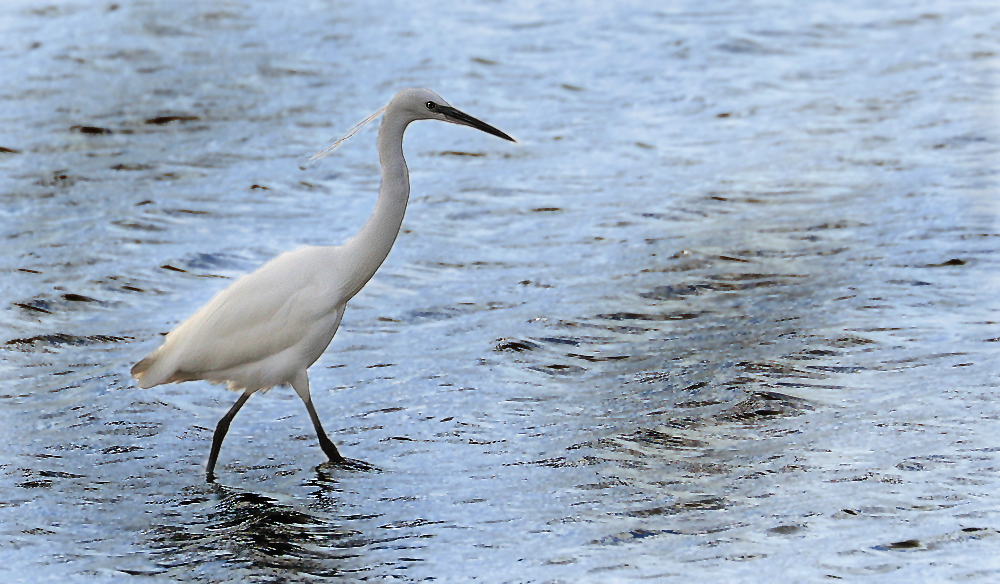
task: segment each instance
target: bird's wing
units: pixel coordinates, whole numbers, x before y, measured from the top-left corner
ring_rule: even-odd
[[[254,272],[244,276],[219,293],[208,303],[168,335],[157,359],[169,359],[172,371],[192,373],[218,371],[261,360],[291,347],[318,321],[331,316],[341,302],[336,277],[330,272],[337,267],[329,264],[331,254],[318,254],[319,248],[305,248],[281,255]]]

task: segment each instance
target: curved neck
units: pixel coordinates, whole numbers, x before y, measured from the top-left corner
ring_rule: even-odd
[[[386,112],[379,129],[377,145],[382,171],[379,194],[373,214],[359,232],[345,244],[347,255],[351,259],[347,281],[346,300],[357,294],[379,268],[389,253],[399,232],[405,214],[410,188],[407,169],[402,150],[402,138],[409,120],[401,119],[390,110]]]

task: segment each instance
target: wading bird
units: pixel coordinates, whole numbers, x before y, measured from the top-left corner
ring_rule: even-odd
[[[219,451],[233,418],[253,393],[284,384],[291,385],[304,403],[324,452],[333,463],[349,464],[326,434],[311,400],[307,370],[330,345],[349,301],[368,283],[390,252],[404,217],[410,190],[408,173],[402,150],[403,135],[409,123],[419,120],[436,120],[470,126],[506,140],[515,141],[505,133],[454,108],[435,93],[426,89],[403,89],[390,103],[354,128],[346,137],[314,157],[321,157],[384,111],[377,142],[382,172],[380,189],[374,212],[362,229],[342,246],[305,247],[279,256],[255,271],[238,279],[166,336],[163,344],[130,369],[142,389],[168,383],[201,380],[224,384],[242,394],[217,424],[207,465],[207,479],[212,482]]]

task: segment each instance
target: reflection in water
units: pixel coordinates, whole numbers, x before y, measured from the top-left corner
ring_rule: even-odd
[[[370,540],[338,525],[335,516],[327,512],[337,501],[324,497],[323,507],[306,507],[290,502],[283,503],[269,496],[220,485],[211,485],[211,495],[198,494],[169,506],[173,510],[163,515],[176,522],[153,528],[149,543],[154,552],[153,561],[167,574],[190,578],[192,567],[210,562],[223,562],[228,570],[242,570],[256,581],[295,581],[294,575],[324,577],[342,576],[353,571],[360,553],[359,549],[371,544]],[[325,493],[336,492],[336,484],[317,472],[318,477],[311,484]]]
[[[301,481],[302,491],[298,497],[277,494],[269,495],[236,487],[211,484],[188,488],[189,496],[165,503],[161,517],[167,521],[149,530],[147,544],[151,552],[146,563],[155,567],[124,571],[137,574],[162,575],[184,579],[192,578],[192,566],[201,566],[205,574],[234,571],[256,581],[308,581],[317,578],[375,575],[389,573],[401,574],[407,567],[424,561],[421,541],[434,536],[433,532],[442,522],[418,518],[390,520],[379,513],[351,513],[350,497],[344,498],[344,488],[336,474],[343,471],[325,464],[312,470],[312,478]]]

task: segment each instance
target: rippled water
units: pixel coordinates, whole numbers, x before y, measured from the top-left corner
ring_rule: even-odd
[[[0,291],[4,305],[0,343],[0,573],[5,581],[315,581],[319,580],[656,581],[991,580],[1000,579],[998,415],[998,86],[1000,10],[990,1],[780,4],[763,2],[611,3],[284,3],[246,2],[10,2],[0,18]],[[301,403],[288,388],[253,397],[236,419],[220,459],[218,485],[203,482],[211,431],[236,396],[200,382],[138,390],[126,372],[170,329],[231,279],[298,245],[340,243],[367,219],[378,184],[373,132],[365,131],[318,165],[300,171],[301,162],[406,86],[430,86],[458,107],[516,136],[517,146],[456,126],[417,123],[406,136],[414,197],[396,248],[374,280],[353,302],[329,351],[311,370],[314,398],[327,429],[346,455],[374,463],[382,472],[353,472],[326,466]]]

